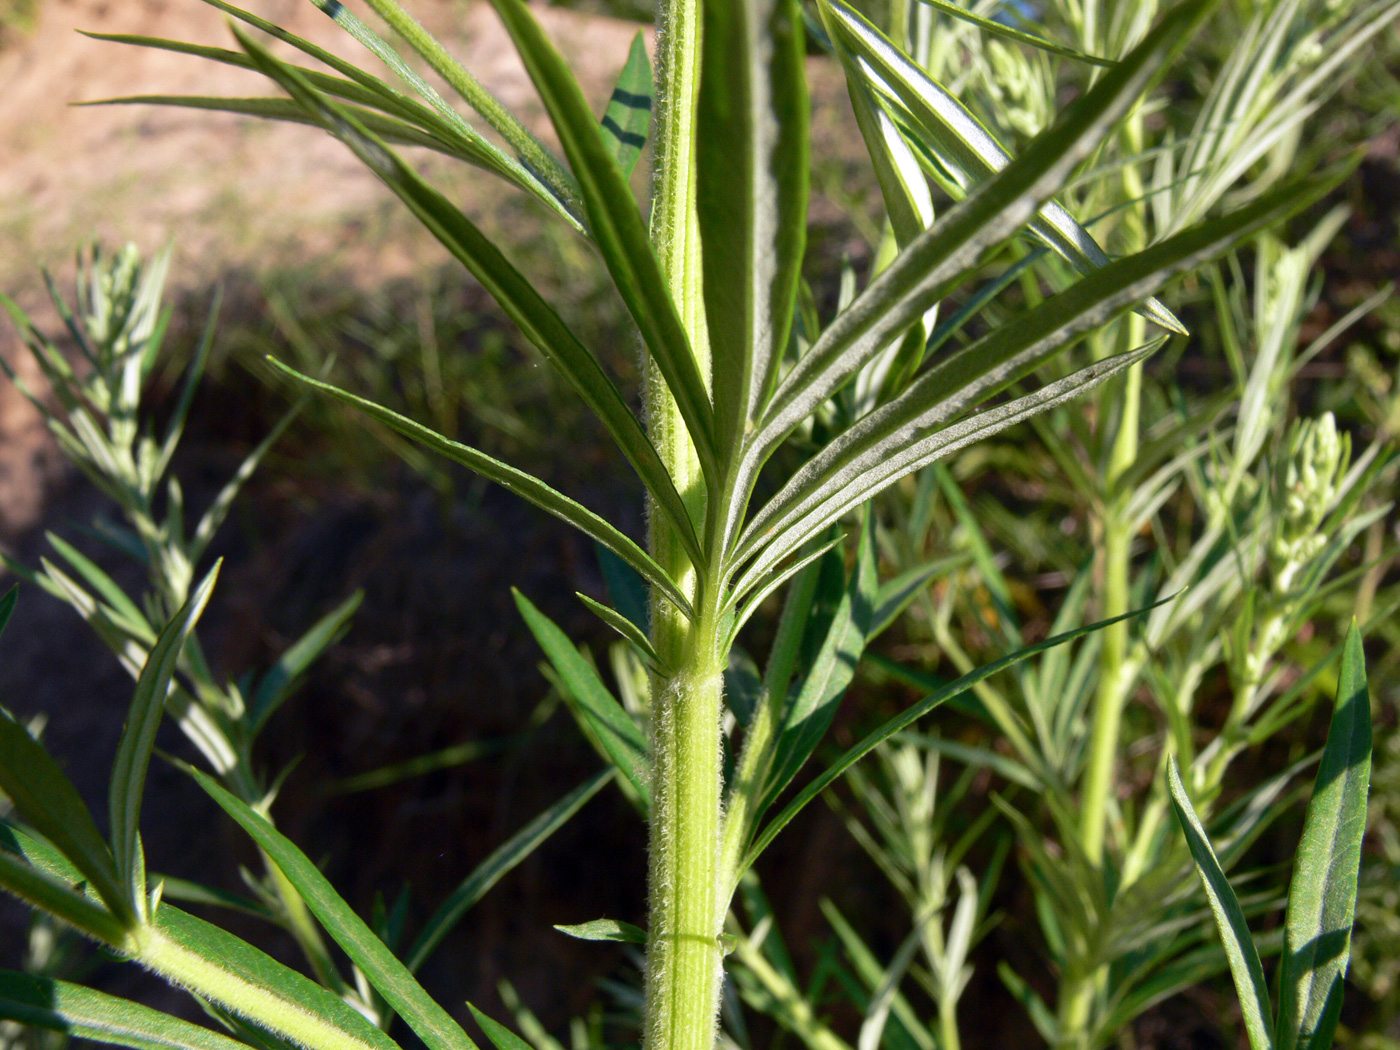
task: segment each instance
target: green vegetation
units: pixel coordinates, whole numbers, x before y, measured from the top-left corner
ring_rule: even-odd
[[[821,1050],[959,1050],[984,1044],[959,1023],[976,999],[1012,997],[1046,1045],[1077,1050],[1133,1044],[1133,1025],[1168,996],[1230,972],[1253,1050],[1330,1047],[1337,1031],[1355,917],[1384,911],[1395,851],[1359,878],[1373,747],[1363,636],[1396,644],[1395,383],[1374,352],[1358,346],[1353,377],[1312,388],[1306,370],[1341,337],[1390,308],[1380,292],[1313,326],[1319,262],[1347,220],[1334,198],[1371,127],[1358,70],[1400,12],[1400,1],[1047,5],[1040,24],[928,0],[863,12],[844,0],[672,0],[662,6],[654,76],[639,36],[601,118],[525,4],[492,0],[549,115],[559,158],[392,0],[367,0],[405,55],[341,2],[313,1],[398,78],[391,83],[223,0],[205,0],[231,17],[237,50],[136,36],[109,38],[259,71],[276,89],[265,99],[141,98],[307,124],[338,137],[446,248],[570,389],[521,387],[499,326],[456,317],[482,338],[476,356],[445,353],[438,289],[423,289],[412,328],[357,308],[354,359],[329,362],[322,327],[282,286],[269,299],[281,353],[269,368],[298,400],[190,530],[173,461],[217,333],[212,315],[161,427],[142,398],[163,354],[165,253],[142,265],[131,251],[86,259],[74,308],[53,290],[76,356],[70,358],[7,302],[54,399],[27,390],[68,456],[126,517],[107,537],[145,567],[138,596],[56,535],[56,561],[14,571],[77,609],[137,681],[111,778],[106,835],[31,723],[0,717],[0,786],[13,808],[0,830],[0,885],[43,915],[198,997],[224,1034],[63,979],[41,951],[0,977],[0,1018],[134,1047],[396,1048],[405,1028],[432,1050],[474,1050],[460,1011],[429,996],[416,973],[490,888],[603,789],[618,789],[649,829],[646,929],[604,918],[555,927],[576,939],[645,944],[645,989],[616,985],[620,1022],[575,1026],[577,1048],[637,1040],[647,1050],[751,1049],[755,1030]],[[524,592],[513,596],[558,695],[604,765],[500,846],[415,930],[402,903],[362,918],[271,818],[283,775],[260,766],[257,735],[357,611],[357,595],[314,624],[269,669],[230,680],[212,670],[197,628],[220,568],[203,564],[234,497],[295,414],[323,414],[341,463],[355,463],[361,426],[449,494],[452,463],[508,490],[593,540],[612,603],[579,597],[618,638],[602,668]],[[815,974],[799,973],[760,880],[760,857],[818,796],[832,804],[909,913],[893,947],[822,901],[833,937]],[[248,898],[147,871],[140,816],[158,723],[168,713],[196,749],[188,776],[253,840],[263,867]],[[808,61],[840,67],[882,207],[869,260],[833,267],[807,247],[811,149]],[[541,250],[482,230],[396,150],[423,146],[504,180],[546,216],[548,249],[593,271],[573,292],[523,269]],[[630,466],[649,501],[646,542],[540,476],[576,428],[589,428]],[[301,949],[303,973],[185,908],[229,904],[279,925]],[[467,1004],[495,1050],[557,1050],[555,1038],[503,987],[518,1032]],[[1355,936],[1371,994],[1396,1002],[1381,923]],[[1256,861],[1277,830],[1299,840],[1291,880]],[[1393,776],[1378,769],[1374,823],[1393,846]],[[382,772],[368,785],[479,754],[469,747]],[[641,209],[627,179],[647,159],[651,207]],[[1035,948],[998,959],[998,923]],[[477,116],[469,119],[422,76],[424,65]],[[1313,722],[1321,699],[1334,711],[1320,752]],[[1275,1014],[1260,960],[1278,953]],[[1319,765],[1299,832],[1299,780]],[[590,410],[590,422],[551,406],[567,395]]]

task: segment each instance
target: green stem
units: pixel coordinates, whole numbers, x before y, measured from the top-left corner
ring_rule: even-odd
[[[684,665],[654,697],[653,798],[647,1012],[644,1046],[651,1050],[712,1050],[722,971],[720,938],[723,909],[717,884],[720,819],[720,710],[723,665],[718,657],[716,617],[706,617],[693,633],[695,642]]]
[[[689,596],[696,618],[689,622],[666,601],[652,600],[652,641],[664,664],[677,670],[669,679],[652,678],[653,810],[651,815],[649,885],[650,905],[644,1050],[713,1050],[722,971],[720,939],[724,909],[718,890],[721,781],[720,720],[725,653],[720,652],[722,586],[712,557],[708,566],[694,567],[664,515],[652,513],[649,538],[650,552]],[[696,210],[695,117],[699,82],[700,16],[698,0],[673,0],[663,5],[659,43],[652,240],[662,271],[702,373],[708,382],[710,367],[703,303],[698,220]],[[654,363],[647,362],[644,394],[650,435],[697,526],[706,521],[707,497],[699,462],[676,405]]]
[[[1129,622],[1121,620],[1104,628],[1087,759],[1080,795],[1080,844],[1087,860],[1096,867],[1103,867],[1110,797],[1113,790],[1123,713],[1135,673],[1129,661]],[[1119,419],[1102,484],[1103,502],[1101,525],[1103,588],[1101,614],[1104,618],[1121,617],[1130,610],[1130,571],[1132,523],[1128,518],[1131,491],[1126,490],[1122,480],[1138,458],[1143,373],[1141,363],[1131,367],[1115,393],[1121,397]],[[1086,1046],[1096,988],[1107,975],[1101,967],[1069,976],[1061,990],[1059,1021],[1062,1047]],[[1144,188],[1135,164],[1123,168],[1122,189],[1126,202],[1137,202],[1126,210],[1123,222],[1125,239],[1136,248],[1146,240],[1142,200]],[[1122,132],[1126,156],[1139,155],[1142,147],[1142,117],[1140,108],[1127,119]],[[1118,329],[1124,350],[1138,346],[1145,340],[1145,320],[1134,313]],[[1099,409],[1107,416],[1108,402],[1101,397]]]

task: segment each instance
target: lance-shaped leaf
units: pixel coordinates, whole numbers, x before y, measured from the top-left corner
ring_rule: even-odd
[[[944,703],[966,693],[979,683],[1037,654],[1082,637],[1117,622],[1142,615],[1154,607],[1172,599],[1174,594],[1150,606],[1053,636],[1033,645],[1021,649],[962,676],[925,697],[879,727],[848,749],[797,795],[763,830],[748,849],[733,876],[736,881],[787,824],[809,803],[840,777],[854,764],[878,746]]]
[[[696,131],[697,207],[702,243],[705,306],[711,344],[717,441],[723,449],[736,449],[749,425],[760,415],[788,337],[806,238],[809,180],[809,110],[804,67],[805,37],[796,0],[712,0],[703,4],[701,78]]]
[[[654,91],[652,72],[643,33],[639,31],[632,41],[627,60],[611,95],[601,122],[605,143],[623,176],[631,176],[646,142],[650,128]]]
[[[1169,758],[1168,781],[1174,809],[1206,892],[1226,953],[1243,1013],[1252,1050],[1273,1050],[1269,996],[1259,957],[1242,908],[1224,873],[1181,780],[1175,756]]]
[[[585,231],[568,174],[555,164],[563,180],[557,192],[528,168],[482,135],[375,35],[347,11],[343,28],[355,35],[351,21],[369,34],[363,42],[418,91],[426,103],[410,98],[360,68],[258,16],[220,0],[204,0],[211,6],[288,44],[342,75],[336,78],[318,70],[298,67],[317,89],[418,126],[431,141],[422,144],[455,155],[501,177],[532,194],[581,233]],[[87,34],[94,38],[194,55],[243,68],[255,68],[247,55],[228,50],[144,36],[116,34]],[[281,119],[299,119],[283,112],[262,112],[242,108],[245,103],[269,103],[275,100],[207,100],[232,104],[201,106]],[[186,96],[152,96],[104,100],[100,103],[149,102],[158,104],[197,105],[197,98]]]
[[[528,170],[538,177],[566,210],[575,215],[578,209],[577,186],[552,153],[433,37],[394,0],[367,0],[371,8],[475,110],[511,145]],[[325,13],[407,82],[445,119],[461,125],[466,123],[447,102],[381,38],[338,0],[311,0]]]
[[[645,631],[621,612],[613,609],[579,592],[575,592],[577,597],[596,615],[605,623],[633,645],[662,675],[669,675],[669,670],[665,662],[659,657]]]
[[[1025,374],[1077,336],[1108,321],[1125,306],[1261,228],[1304,207],[1333,188],[1345,171],[1334,171],[1281,186],[1239,210],[1201,224],[1135,254],[1109,264],[940,363],[894,401],[858,422],[798,471],[745,528],[733,555],[735,565],[762,549],[757,565],[777,563],[831,516],[815,508],[849,506],[849,499],[829,502],[843,490],[849,498],[871,493],[899,473],[901,464],[930,462],[921,456],[947,454],[943,441],[971,439],[980,426],[1008,426],[994,417],[977,424],[978,416],[960,425],[967,433],[921,436],[920,427],[942,425],[954,416],[943,414],[960,402],[953,415]],[[1048,389],[1015,402],[1021,419],[1039,410],[1034,399],[1045,394],[1044,407],[1073,396],[1072,382],[1060,380],[1053,395]],[[1089,368],[1080,375],[1081,382],[1100,382],[1107,377]],[[849,468],[858,461],[879,470],[867,475]]]
[[[763,785],[764,796],[750,818],[755,824],[815,751],[831,725],[846,690],[853,679],[866,642],[878,590],[874,530],[867,513],[857,550],[856,564],[840,602],[796,696],[785,713],[769,771]]]
[[[51,842],[79,872],[119,921],[128,925],[136,920],[109,850],[76,788],[45,750],[22,725],[0,709],[0,790],[9,797],[20,816]]]
[[[351,1005],[332,992],[224,930],[165,903],[160,906],[151,925],[143,929],[135,960],[171,982],[187,988],[233,1015],[245,1019],[277,1038],[311,1050],[399,1050],[398,1045]]]
[[[257,843],[298,892],[317,919],[368,980],[431,1050],[476,1050],[476,1046],[454,1019],[425,991],[402,962],[384,944],[337,893],[313,863],[263,817],[198,770],[189,769],[190,775]]]
[[[1114,64],[1111,60],[1091,55],[1016,28],[1008,23],[985,18],[972,11],[945,0],[919,0],[924,4],[951,17],[976,25],[985,32],[1023,44],[1069,59],[1103,67],[1110,67]]]
[[[521,0],[492,0],[547,110],[578,183],[585,210],[601,256],[677,404],[706,475],[713,480],[717,471],[713,413],[705,384],[652,248],[647,229],[631,190],[610,155],[601,130],[572,72]]]
[[[740,630],[768,597],[790,579],[821,558],[833,548],[843,542],[845,536],[839,533],[835,536],[817,544],[814,549],[794,559],[789,563],[775,567],[760,575],[742,575],[731,588],[731,600],[736,603],[740,602],[727,635],[726,651],[731,648]]]
[[[72,983],[9,971],[0,971],[0,1019],[59,1032],[100,1043],[130,1047],[136,1050],[247,1050],[247,1045],[224,1035],[139,1004]]]
[[[157,105],[225,113],[302,124],[323,129],[323,123],[295,102],[285,98],[161,95],[152,94],[115,97],[80,103],[87,106],[130,105]],[[487,170],[501,174],[480,152],[456,139],[423,129],[412,123],[365,107],[350,105],[345,108],[366,130],[388,143],[421,147],[474,164]],[[317,89],[342,98],[351,92],[333,89],[337,79],[322,76],[318,79],[331,82],[317,84]],[[314,83],[315,71],[297,68]]]
[[[580,709],[583,717],[596,736],[606,754],[635,788],[643,800],[650,804],[650,762],[648,745],[636,723],[601,681],[592,666],[583,658],[568,636],[516,589],[513,595],[523,618]]]
[[[758,431],[748,443],[744,464],[744,482],[749,485],[778,444],[861,368],[964,277],[984,250],[1002,242],[1031,219],[1079,161],[1090,153],[1178,50],[1217,0],[1190,0],[1172,10],[1144,41],[1110,71],[1051,128],[1041,134],[1017,158],[948,212],[895,259],[827,328],[778,387]]]
[[[613,552],[668,598],[687,616],[691,615],[691,606],[664,570],[634,542],[605,520],[532,476],[507,465],[475,449],[453,441],[382,406],[300,373],[274,360],[272,364],[293,377],[362,410],[402,434],[442,454],[518,495],[577,528]]]
[[[17,598],[18,585],[13,585],[0,599],[0,632],[2,632],[7,624],[16,604]]]
[[[1353,622],[1345,639],[1336,703],[1294,865],[1287,910],[1285,950],[1282,956],[1277,1040],[1279,1050],[1324,1050],[1331,1046],[1340,1010],[1354,916],[1362,838],[1365,830],[1371,761],[1371,713],[1359,627]]]
[[[504,1025],[485,1014],[468,1001],[468,1007],[477,1023],[497,1050],[535,1050],[535,1047]]]
[[[326,649],[340,639],[348,629],[349,622],[363,600],[364,592],[357,590],[348,598],[320,619],[283,653],[261,679],[252,694],[249,713],[253,732],[256,733],[294,690],[301,677]]]
[[[133,922],[119,919],[105,906],[82,891],[82,875],[71,865],[77,878],[71,883],[30,864],[8,852],[0,851],[0,887],[37,909],[56,917],[65,923],[95,939],[120,950],[127,946],[127,937]]]
[[[895,246],[901,251],[906,248],[933,223],[935,215],[931,193],[917,156],[863,79],[847,77],[848,95],[879,184]],[[939,304],[935,303],[900,338],[866,366],[857,385],[857,413],[868,407],[867,397],[885,401],[903,388],[925,358],[927,337],[937,318]],[[837,36],[832,43],[840,50],[844,50]],[[849,55],[842,54],[843,61],[849,61]]]
[[[291,67],[286,66],[250,38],[238,36],[261,71],[279,83],[302,106],[348,146],[403,201],[438,240],[472,273],[525,335],[545,355],[604,424],[686,546],[687,552],[698,559],[699,549],[689,517],[662,462],[638,422],[591,353],[586,350],[533,286],[471,221],[342,109],[317,91]]]
[[[603,918],[576,925],[555,925],[554,929],[576,939],[595,941],[609,941],[641,944],[645,944],[647,939],[646,931],[632,924],[617,920]]]
[[[771,522],[766,513],[755,524],[753,535],[760,552],[745,573],[763,572],[838,518],[903,477],[943,457],[1089,391],[1112,376],[1149,355],[1160,342],[1092,364],[1034,392],[956,423],[947,422],[981,398],[977,390],[964,390],[905,423],[896,421],[899,413],[878,410],[851,430],[851,440],[830,445],[799,474],[812,487],[803,495],[785,488],[778,498],[792,505]],[[902,399],[887,407],[892,410],[902,405]]]
[[[133,907],[142,912],[145,906],[144,861],[140,858],[139,820],[146,775],[161,715],[182,650],[212,594],[220,568],[221,561],[214,566],[163,630],[149,654],[138,680],[130,711],[119,742],[109,789],[109,814],[113,851],[118,877],[127,887]]]
[[[611,768],[594,776],[554,803],[493,852],[467,876],[443,902],[426,923],[405,958],[409,971],[415,972],[467,912],[506,874],[527,857],[542,843],[577,813],[579,809],[616,775]]]
[[[858,76],[897,99],[947,167],[962,177],[957,180],[965,192],[1010,164],[1011,157],[984,125],[954,97],[900,50],[865,17],[841,0],[823,0],[823,13],[829,12],[843,42],[864,64],[847,70],[847,76]],[[1032,231],[1083,275],[1109,262],[1109,258],[1085,228],[1060,204],[1047,200],[1028,224]],[[1184,327],[1161,303],[1151,299],[1141,308],[1145,316],[1164,328],[1184,335]]]

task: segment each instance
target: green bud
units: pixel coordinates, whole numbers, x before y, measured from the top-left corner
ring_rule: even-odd
[[[1290,432],[1285,453],[1275,465],[1273,501],[1277,524],[1270,551],[1276,589],[1286,590],[1298,568],[1317,555],[1326,544],[1326,538],[1317,531],[1337,499],[1350,459],[1350,440],[1348,435],[1339,433],[1332,413],[1325,413],[1320,419],[1296,421]]]

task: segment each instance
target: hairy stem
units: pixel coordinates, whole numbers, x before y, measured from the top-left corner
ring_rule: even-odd
[[[696,618],[688,622],[666,601],[654,598],[651,611],[652,641],[665,664],[677,670],[668,679],[652,678],[653,810],[651,815],[649,885],[650,905],[644,1050],[711,1050],[714,1042],[722,970],[720,940],[723,911],[717,887],[721,778],[720,723],[724,653],[718,652],[721,633],[718,578],[700,578],[708,566],[693,566],[663,515],[651,514],[649,540],[652,555],[688,593]],[[696,212],[695,115],[699,82],[700,16],[698,0],[671,0],[663,5],[658,52],[657,130],[652,227],[652,242],[702,376],[710,376],[708,341],[704,317],[698,220]],[[658,370],[650,362],[644,370],[648,430],[700,533],[706,517],[707,497],[698,459],[678,410]]]

